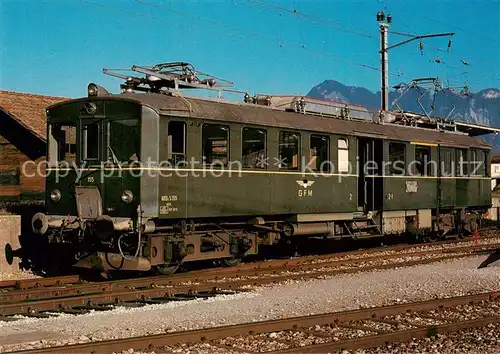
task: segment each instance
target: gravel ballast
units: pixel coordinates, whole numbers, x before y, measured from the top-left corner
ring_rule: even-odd
[[[387,346],[370,349],[345,352],[345,354],[388,354],[411,353],[448,354],[463,354],[467,353],[496,354],[500,353],[500,324],[488,324],[486,327],[460,331],[455,333],[443,334],[439,334],[434,337],[425,338],[402,343],[389,343]]]
[[[498,268],[476,269],[487,256],[480,256],[425,265],[355,274],[339,275],[318,280],[300,281],[290,281],[284,284],[262,287],[251,292],[234,295],[224,295],[209,299],[151,305],[140,308],[118,308],[111,311],[95,312],[85,315],[62,315],[56,318],[41,319],[33,318],[23,318],[15,322],[0,322],[0,351],[11,351],[51,345],[56,345],[161,333],[175,331],[307,315],[421,300],[489,291],[498,291],[500,287],[500,273]]]
[[[490,324],[482,328],[460,331],[455,333],[443,334],[438,334],[437,336],[397,343],[393,342],[389,343],[386,346],[374,348],[338,352],[344,354],[405,354],[409,353],[436,354],[496,354],[500,353],[500,324]],[[214,346],[207,343],[200,343],[198,344],[184,344],[162,348],[153,352],[143,353],[145,352],[125,351],[122,353],[145,354],[175,353],[182,354],[209,354],[213,353],[224,354],[242,353],[229,349],[225,350],[218,346]],[[264,347],[257,341],[253,341],[249,344],[243,343],[238,343],[240,348],[244,348],[250,352],[256,352],[263,351],[274,348],[277,343],[273,343],[271,338],[267,338]],[[226,342],[221,339],[220,343]]]

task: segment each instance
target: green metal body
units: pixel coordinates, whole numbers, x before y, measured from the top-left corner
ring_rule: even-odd
[[[86,251],[99,253],[88,258],[82,266],[107,268],[114,261],[124,269],[145,270],[159,266],[162,273],[182,262],[211,259],[229,260],[258,252],[258,244],[274,245],[282,237],[317,235],[336,237],[368,237],[424,230],[444,235],[454,229],[473,229],[476,218],[490,207],[489,146],[482,141],[464,134],[444,133],[434,130],[312,116],[246,105],[238,105],[157,94],[124,94],[73,100],[48,108],[49,165],[46,183],[46,215],[36,215],[32,220],[33,229],[42,234],[51,228],[51,237],[58,239],[57,229],[64,228],[66,241],[75,244],[76,250],[88,239]],[[454,174],[459,152],[465,161],[479,160],[487,166],[473,172],[470,167],[463,173]],[[60,146],[65,146],[65,157],[72,151],[74,160],[73,169],[61,163]],[[74,131],[74,140],[63,144],[60,136],[62,128]],[[386,169],[386,162],[401,162],[406,173]],[[412,162],[424,158],[430,161],[430,169],[422,170]],[[241,165],[242,161],[256,162],[255,156],[265,157],[265,167],[255,164]],[[227,165],[208,165],[203,162],[206,156],[218,159]],[[321,161],[330,163],[327,170],[315,171],[310,168]],[[134,259],[125,261],[122,245]],[[248,141],[261,147],[248,152]],[[242,135],[249,131],[256,133],[257,139]],[[281,155],[291,157],[287,163],[280,162]]]
[[[267,156],[270,163],[266,170],[244,169],[237,171],[225,169],[210,171],[201,164],[187,166],[176,173],[170,168],[128,166],[119,171],[115,166],[112,170],[100,169],[100,163],[107,160],[108,155],[103,146],[100,152],[103,157],[99,164],[89,165],[83,169],[82,178],[75,184],[76,174],[73,170],[65,177],[56,182],[55,176],[50,174],[47,178],[47,212],[55,215],[76,214],[75,199],[71,198],[75,185],[98,187],[103,197],[103,210],[111,216],[133,217],[138,204],[155,206],[148,211],[148,216],[169,219],[206,218],[215,217],[357,212],[361,210],[359,172],[339,173],[333,171],[317,176],[310,172],[280,170],[271,162],[278,158],[278,140],[279,128],[259,126],[267,131]],[[473,207],[488,206],[491,198],[489,175],[442,177],[435,172],[430,176],[387,176],[374,178],[377,187],[375,205],[386,211],[394,210]],[[153,113],[154,117],[148,126],[142,125],[142,133],[157,134],[157,139],[142,135],[141,140],[141,150],[155,151],[158,161],[167,161],[168,122],[173,120],[185,122],[187,127],[186,157],[195,161],[202,161],[201,136],[201,119],[168,116]],[[81,110],[82,100],[49,109],[48,122],[73,122],[81,132],[82,123],[89,119],[110,120],[128,118],[141,118],[143,110],[139,103],[117,100],[95,99],[99,114],[90,117]],[[323,134],[329,138],[329,155],[332,162],[337,165],[337,140],[340,136],[349,140],[349,162],[356,166],[359,137],[302,130],[292,130],[301,134],[301,156],[308,156],[310,134]],[[259,127],[255,125],[236,123],[229,120],[218,122],[229,125],[229,155],[232,162],[241,159],[241,132],[243,127]],[[135,202],[128,204],[121,202],[120,196],[124,190],[132,190]],[[373,139],[379,141],[383,161],[387,161],[389,140]],[[64,197],[57,203],[52,202],[49,196],[51,191],[56,187],[62,191]],[[411,161],[414,157],[415,145],[404,141],[406,148],[406,160]],[[405,186],[408,181],[416,181],[419,189],[413,193],[405,193]],[[432,159],[441,163],[438,154],[439,146],[431,146]],[[315,181],[312,186],[306,189],[302,188],[299,182],[305,180]],[[155,176],[144,176],[147,169],[161,171]],[[144,200],[144,190],[148,191],[148,197],[154,195],[156,200]],[[77,146],[81,149],[82,140],[81,133],[77,138]],[[108,138],[105,128],[100,139]],[[447,147],[453,154],[456,149]],[[101,177],[103,171],[108,174]]]

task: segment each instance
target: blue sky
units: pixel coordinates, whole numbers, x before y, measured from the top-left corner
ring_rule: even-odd
[[[422,56],[417,41],[390,51],[390,86],[417,77],[437,76],[454,86],[468,84],[473,91],[491,87],[500,88],[500,4],[499,0],[465,1],[331,0],[288,1],[270,0],[183,1],[179,0],[143,0],[143,4],[133,0],[0,0],[1,68],[0,89],[70,97],[85,96],[87,83],[96,82],[114,92],[118,91],[120,80],[108,77],[101,73],[102,68],[128,68],[133,65],[152,65],[159,62],[184,61],[192,63],[197,69],[235,82],[235,87],[250,93],[306,94],[310,88],[326,79],[334,79],[348,85],[363,86],[375,91],[380,87],[380,72],[356,64],[379,67],[379,36],[375,13],[383,9],[394,16],[390,31],[418,34],[455,32],[450,53],[446,53],[448,37],[425,40]],[[325,20],[318,23],[265,4],[292,9]],[[393,44],[406,39],[391,33],[388,41]],[[459,59],[467,61],[472,66],[464,66]],[[438,57],[444,63],[438,64],[433,60]]]

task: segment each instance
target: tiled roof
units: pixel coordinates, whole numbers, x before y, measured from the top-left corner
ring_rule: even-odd
[[[12,117],[25,127],[44,140],[46,137],[46,119],[45,108],[51,105],[66,100],[70,98],[47,96],[7,91],[0,90],[0,108],[7,112]]]

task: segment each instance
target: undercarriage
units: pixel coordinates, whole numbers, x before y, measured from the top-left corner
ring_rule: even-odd
[[[180,265],[189,262],[215,260],[223,265],[230,266],[237,264],[246,256],[259,254],[259,246],[270,246],[282,244],[289,244],[295,240],[316,237],[328,239],[341,239],[345,238],[358,239],[379,237],[389,235],[412,235],[417,239],[424,241],[442,239],[448,234],[469,235],[477,231],[481,214],[462,210],[449,210],[440,212],[428,210],[386,212],[383,214],[375,212],[365,215],[341,213],[333,214],[296,215],[268,221],[262,217],[247,219],[173,220],[166,219],[118,218],[102,215],[94,219],[66,216],[49,216],[39,213],[34,216],[32,222],[33,232],[45,235],[49,243],[66,244],[74,253],[76,267],[104,271],[154,271],[159,274],[170,274],[176,271]]]

